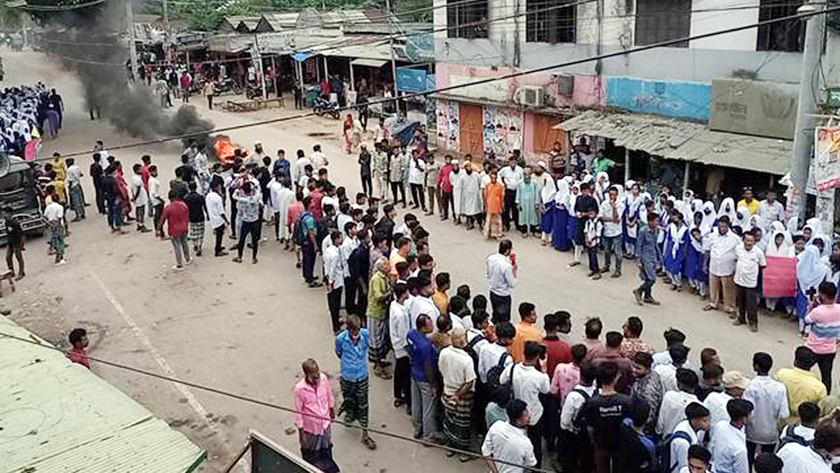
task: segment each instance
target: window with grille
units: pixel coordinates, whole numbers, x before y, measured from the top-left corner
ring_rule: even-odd
[[[691,0],[637,0],[636,4],[635,27],[635,44],[642,46],[690,36],[691,6]],[[688,47],[688,41],[671,45],[675,47]]]
[[[526,9],[527,13],[526,24],[526,42],[574,43],[576,39],[576,10],[575,3],[571,0],[527,0]]]
[[[756,50],[763,51],[802,52],[805,29],[802,20],[795,19],[787,21],[774,23],[759,26]],[[802,4],[802,0],[760,0],[759,21],[764,21],[794,15]]]
[[[447,0],[447,28],[449,38],[464,38],[468,39],[481,38],[488,38],[489,29],[488,14],[488,1],[453,0]]]

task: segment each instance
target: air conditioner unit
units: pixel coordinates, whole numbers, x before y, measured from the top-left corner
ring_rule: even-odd
[[[520,89],[519,101],[521,105],[531,107],[540,107],[544,105],[545,91],[545,86],[523,86],[521,90]]]

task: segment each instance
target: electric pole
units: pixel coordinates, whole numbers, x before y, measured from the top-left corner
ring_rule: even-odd
[[[393,92],[395,103],[395,109],[399,115],[400,110],[399,91],[398,93],[396,68],[394,48],[394,29],[392,26],[391,4],[390,0],[386,0],[386,9],[387,21],[389,26],[388,30],[389,34],[389,46],[390,52],[393,83]]]
[[[128,26],[129,45],[130,59],[132,71],[131,72],[131,77],[138,73],[138,63],[135,33],[133,21],[133,0],[126,0],[126,18]]]
[[[806,189],[813,155],[814,134],[816,123],[816,116],[817,99],[820,89],[820,76],[817,72],[821,54],[823,33],[825,26],[825,14],[819,14],[801,19],[805,24],[805,35],[800,76],[800,83],[791,168],[790,174],[794,193],[793,197],[794,201],[790,208],[794,211],[800,222],[804,221],[806,208],[807,193]],[[821,2],[811,1],[801,6],[796,12],[800,14],[809,13],[824,10],[825,4]]]
[[[168,12],[168,4],[167,0],[162,0],[162,13],[164,26],[165,36],[165,43],[169,42],[170,36],[170,30]]]

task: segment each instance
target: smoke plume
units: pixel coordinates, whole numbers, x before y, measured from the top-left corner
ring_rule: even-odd
[[[85,8],[40,17],[46,29],[42,39],[42,49],[63,63],[64,67],[75,72],[83,86],[86,104],[89,109],[107,119],[119,130],[135,138],[152,139],[189,133],[203,133],[195,141],[206,141],[208,151],[212,150],[209,133],[213,128],[212,122],[200,118],[194,107],[183,104],[172,117],[160,107],[160,99],[150,88],[139,82],[128,83],[128,41],[122,39],[126,30],[125,3],[109,1],[98,7]]]

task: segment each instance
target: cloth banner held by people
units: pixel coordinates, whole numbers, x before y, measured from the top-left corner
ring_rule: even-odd
[[[763,283],[762,296],[770,298],[792,297],[796,295],[797,289],[797,259],[793,257],[766,256],[767,265],[763,272]]]
[[[817,127],[815,135],[815,163],[814,167],[815,179],[818,189],[822,191],[835,188],[840,187],[840,127]]]

